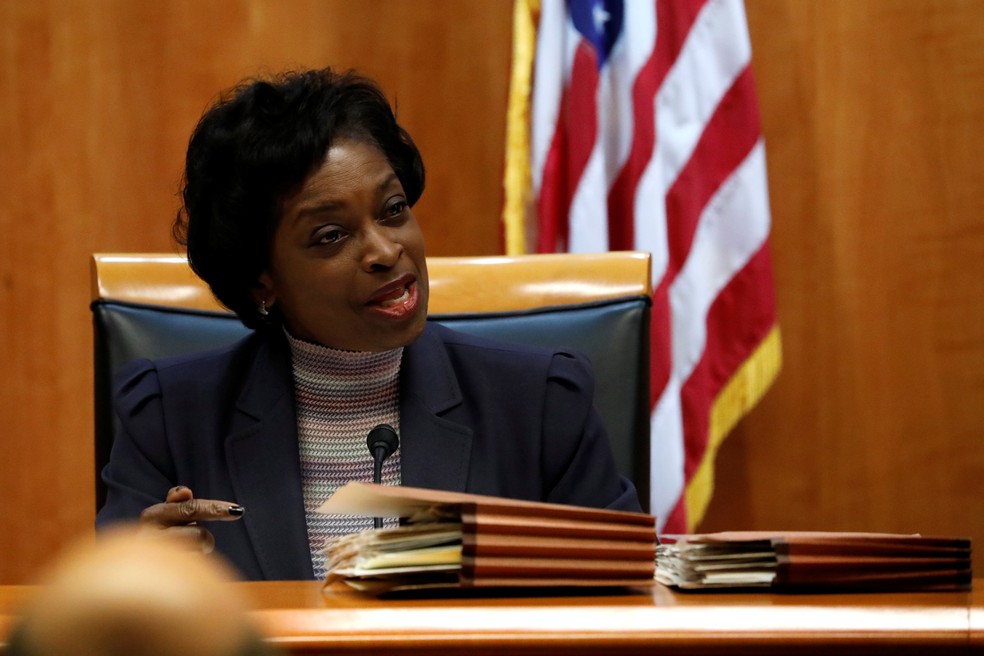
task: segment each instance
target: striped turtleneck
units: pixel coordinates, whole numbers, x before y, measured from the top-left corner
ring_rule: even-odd
[[[315,510],[340,487],[351,481],[371,482],[373,478],[373,460],[367,448],[366,438],[371,429],[381,423],[389,424],[399,432],[399,374],[403,348],[380,352],[354,352],[332,349],[298,339],[288,334],[292,357],[301,473],[308,534],[315,576],[321,580],[325,575],[325,548],[337,537],[372,528],[372,518],[319,514]],[[398,450],[383,463],[382,482],[387,485],[400,485],[400,451]]]

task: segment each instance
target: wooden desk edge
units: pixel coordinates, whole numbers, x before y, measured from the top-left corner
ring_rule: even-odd
[[[784,653],[794,648],[799,653],[923,653],[950,654],[978,653],[984,646],[984,596],[980,593],[932,593],[913,595],[816,595],[680,594],[658,587],[651,594],[593,597],[435,599],[384,601],[353,594],[324,597],[317,582],[271,582],[233,584],[253,605],[252,617],[268,640],[290,653],[362,654],[383,649],[409,654],[451,650],[455,653],[638,653],[658,646],[672,653]],[[0,640],[4,640],[15,623],[18,610],[32,592],[31,586],[0,586]]]
[[[984,580],[975,580],[971,594],[970,606],[968,612],[969,636],[970,653],[977,654],[984,654],[984,591],[982,587]]]

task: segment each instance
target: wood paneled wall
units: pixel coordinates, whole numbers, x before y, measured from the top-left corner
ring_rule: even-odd
[[[717,489],[704,527],[874,529],[970,534],[984,544],[984,300],[984,170],[978,159],[984,126],[984,4],[970,0],[747,0],[769,163],[774,224],[773,247],[786,365],[774,388],[721,449]],[[418,207],[432,255],[501,253],[500,225],[502,150],[509,61],[511,4],[508,0],[210,0],[94,0],[13,0],[0,4],[0,361],[0,486],[6,493],[0,512],[0,583],[27,582],[69,540],[92,529],[91,329],[88,308],[88,255],[95,251],[167,250],[185,141],[202,110],[220,89],[257,72],[316,66],[354,67],[378,79],[396,101],[401,119],[416,137],[428,164],[428,189]]]
[[[773,389],[721,448],[716,493],[703,527],[707,529],[753,527],[800,529],[875,530],[972,535],[976,540],[978,572],[984,550],[984,158],[984,2],[941,0],[750,0],[747,4],[769,167],[773,220],[772,244],[785,365]]]
[[[0,506],[0,583],[28,580],[68,540],[91,528],[94,516],[92,434],[92,344],[87,260],[94,251],[171,251],[170,223],[178,207],[177,192],[187,140],[200,114],[219,91],[248,76],[290,68],[353,67],[377,79],[397,105],[399,117],[416,139],[428,166],[428,188],[417,207],[433,255],[501,253],[499,220],[512,4],[479,0],[208,0],[93,0],[14,0],[0,3],[0,286],[0,363],[0,427],[0,486],[8,500]]]

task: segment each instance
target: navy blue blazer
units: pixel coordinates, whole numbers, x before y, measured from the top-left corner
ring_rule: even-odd
[[[141,510],[163,500],[171,486],[188,485],[197,497],[226,500],[244,505],[246,512],[240,521],[210,523],[217,550],[232,562],[247,579],[312,579],[313,575],[303,503],[289,346],[282,334],[261,330],[226,348],[191,356],[130,363],[120,375],[114,404],[120,426],[102,479],[107,483],[108,500],[97,516],[97,525],[139,517]],[[590,368],[581,356],[562,351],[495,342],[429,324],[420,338],[405,349],[400,375],[401,479],[404,485],[588,506],[640,511],[635,488],[617,473],[604,427],[592,405],[594,382]]]

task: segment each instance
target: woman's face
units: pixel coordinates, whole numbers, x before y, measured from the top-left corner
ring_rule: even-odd
[[[428,296],[428,283],[423,236],[398,179],[387,159],[376,147],[350,139],[339,139],[330,146],[323,164],[297,190],[286,197],[273,240],[269,268],[260,276],[260,287],[253,293],[256,301],[278,309],[291,333],[296,337],[336,349],[355,351],[382,351],[409,344],[420,335],[425,325]]]

